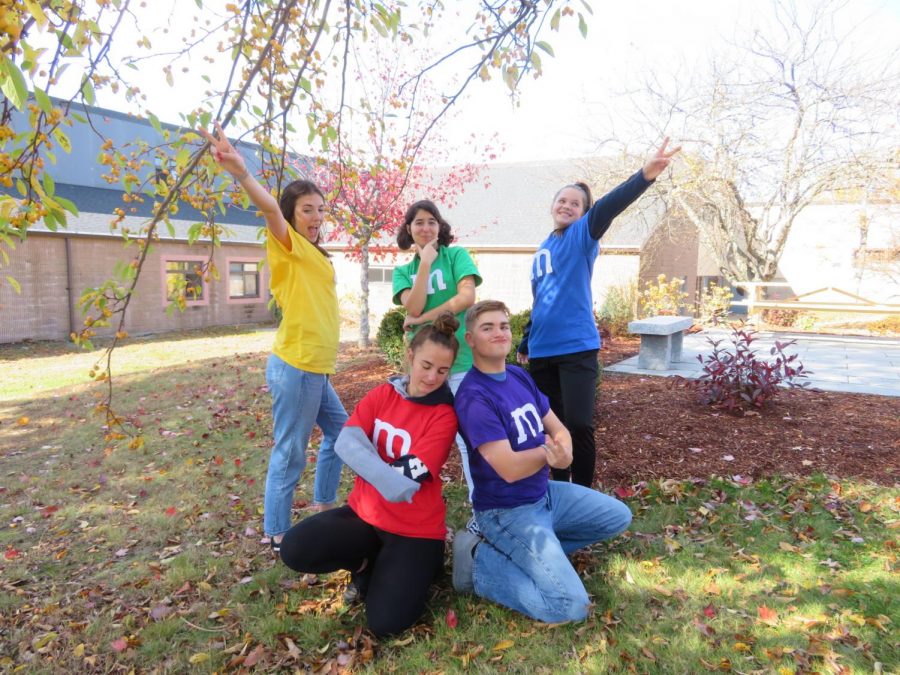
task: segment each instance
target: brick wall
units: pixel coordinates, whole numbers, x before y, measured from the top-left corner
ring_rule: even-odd
[[[184,312],[166,313],[163,258],[188,259],[208,256],[209,248],[164,240],[155,244],[149,255],[128,312],[126,330],[134,334],[174,331],[208,326],[266,322],[272,317],[267,305],[269,296],[267,270],[263,266],[259,285],[261,297],[257,300],[230,301],[228,287],[228,259],[264,260],[264,250],[259,244],[224,244],[215,250],[214,260],[219,270],[220,279],[211,279],[205,290],[204,303],[191,304]],[[11,253],[11,264],[3,270],[20,283],[22,292],[18,295],[5,283],[0,289],[0,342],[14,342],[24,340],[65,339],[70,333],[66,280],[67,279],[64,236],[33,233]],[[124,248],[121,239],[110,237],[88,237],[70,236],[72,291],[73,303],[77,301],[84,289],[96,286],[112,276],[117,263],[127,263],[136,253],[137,247]],[[81,328],[83,316],[79,310],[74,311],[76,329]],[[97,329],[98,336],[109,333],[111,329]]]

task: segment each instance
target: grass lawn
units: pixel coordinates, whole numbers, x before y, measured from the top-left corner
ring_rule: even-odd
[[[33,673],[114,672],[220,672],[224,670],[408,672],[590,672],[689,673],[713,671],[796,673],[895,672],[900,668],[900,593],[897,535],[900,530],[900,493],[897,489],[818,476],[807,478],[778,477],[751,483],[733,478],[638,483],[620,495],[636,514],[629,534],[574,558],[596,605],[588,621],[573,625],[542,625],[474,597],[455,595],[447,577],[436,586],[425,621],[400,638],[377,643],[365,634],[363,610],[341,604],[346,574],[325,575],[311,584],[276,562],[260,543],[262,496],[271,425],[264,371],[271,333],[222,333],[137,341],[117,355],[118,411],[134,417],[145,430],[146,442],[141,450],[106,444],[92,409],[102,389],[86,381],[91,357],[54,348],[0,351],[0,551],[0,670]],[[465,523],[464,487],[451,481],[445,488],[452,527]],[[311,497],[313,461],[297,492],[298,504]]]

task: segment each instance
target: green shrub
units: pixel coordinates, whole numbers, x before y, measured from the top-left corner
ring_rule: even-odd
[[[524,328],[530,319],[531,313],[530,309],[517,313],[510,316],[510,325],[512,336],[512,348],[507,358],[507,363],[516,364],[516,351],[522,339]]]
[[[597,314],[597,319],[601,332],[606,332],[612,337],[628,334],[628,323],[635,319],[635,311],[637,304],[637,284],[633,282],[628,284],[610,287],[602,306]]]
[[[699,305],[700,322],[709,325],[716,325],[725,321],[731,311],[732,293],[730,288],[726,286],[719,286],[715,282],[711,282],[701,293]]]
[[[403,325],[406,315],[405,309],[401,307],[395,307],[385,313],[379,325],[376,338],[378,348],[384,355],[387,360],[396,370],[400,371],[404,369],[406,356],[406,346]]]

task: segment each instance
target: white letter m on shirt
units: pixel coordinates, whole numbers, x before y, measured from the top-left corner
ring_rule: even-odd
[[[378,448],[378,438],[382,431],[386,434],[385,444],[384,445],[386,454],[395,459],[406,455],[410,452],[411,444],[411,438],[409,433],[405,430],[401,428],[397,428],[388,423],[376,418],[374,424],[372,439],[373,444]],[[396,439],[400,439],[400,448],[399,453],[394,453],[394,443]]]
[[[539,431],[543,431],[543,425],[537,410],[531,402],[521,407],[511,411],[512,418],[516,425],[518,433],[516,444],[522,444],[527,438],[525,427],[527,425],[531,437],[536,437]]]

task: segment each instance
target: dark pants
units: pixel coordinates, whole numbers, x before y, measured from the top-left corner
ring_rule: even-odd
[[[366,561],[365,571],[353,575],[364,595],[368,628],[375,636],[382,637],[403,632],[417,621],[424,612],[429,586],[443,568],[444,540],[406,537],[389,533],[374,527],[359,518],[348,505],[316,514],[301,521],[286,533],[281,543],[281,557],[285,564],[296,571],[308,573],[324,573],[344,569],[355,573]]]
[[[573,483],[589,487],[593,484],[596,453],[594,437],[594,412],[595,396],[598,377],[598,349],[557,356],[529,359],[530,373],[538,387],[549,398],[551,408],[571,434],[573,445],[573,460],[571,468],[571,479]],[[569,481],[569,470],[552,469],[552,475],[555,480]]]

